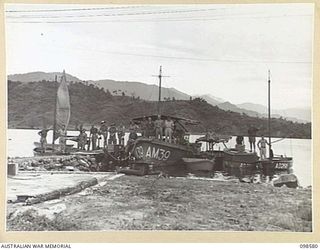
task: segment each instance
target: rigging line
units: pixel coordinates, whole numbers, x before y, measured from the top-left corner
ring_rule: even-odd
[[[242,15],[250,15],[265,14],[265,12],[248,12],[246,13],[241,13],[236,14],[229,13],[231,14],[227,16]],[[28,17],[42,17],[38,15],[37,16],[31,15],[21,15],[19,16],[7,16],[10,17],[17,17],[21,18]],[[197,17],[201,18],[204,17],[212,17],[221,16],[225,16],[226,12],[222,14],[214,14],[214,16],[207,16],[209,15],[203,16],[194,16]],[[182,9],[182,11],[196,11],[193,9]],[[179,9],[169,9],[165,11],[179,11]],[[224,8],[220,8],[215,10],[226,10],[226,9],[230,10],[232,9]],[[139,10],[142,11],[156,11],[156,10],[149,10],[145,9],[147,10]],[[65,16],[56,16],[62,18]],[[162,10],[161,9],[157,9],[157,12],[158,11]],[[203,9],[195,9],[200,11]],[[73,17],[77,17],[77,15],[73,15]],[[92,16],[96,16],[94,13]],[[137,13],[136,11],[135,13]]]
[[[147,6],[140,6],[133,5],[135,6],[128,6],[110,7],[105,7],[87,8],[79,8],[61,9],[48,9],[30,10],[7,10],[4,12],[11,13],[21,13],[38,12],[58,12],[67,11],[65,12],[72,11],[79,11],[104,10],[123,9],[130,9],[134,8],[149,7]]]
[[[288,138],[290,137],[283,137],[285,138],[281,138],[271,142],[271,144],[273,144]]]
[[[176,17],[177,18],[153,19],[144,19],[147,21],[201,21],[220,20],[226,20],[231,19],[229,20],[238,19],[259,19],[274,18],[278,18],[297,17],[313,17],[313,15],[285,15],[265,16],[244,16],[247,14],[243,14],[244,15],[217,15],[215,16],[220,16],[223,18],[216,18],[208,16],[209,17],[199,17],[195,16],[195,17],[188,18],[180,17],[182,18]],[[136,21],[138,22],[143,19],[136,19],[131,21]],[[119,20],[120,23],[123,20]]]
[[[263,12],[257,12],[251,13],[253,12],[248,12],[246,13],[220,13],[215,13],[204,15],[184,16],[169,17],[161,18],[156,17],[157,19],[155,20],[186,20],[191,19],[189,20],[198,19],[208,19],[210,20],[211,18],[215,19],[220,17],[223,18],[236,17],[253,18],[278,17],[282,17],[301,16],[314,16],[310,14],[293,14],[287,15],[289,14],[283,14],[265,15],[267,13]],[[144,20],[148,21],[149,20],[154,20],[152,19],[143,19],[139,18],[141,19],[127,19],[130,20]],[[265,16],[263,16],[264,13]]]
[[[116,52],[101,50],[84,49],[80,48],[72,48],[72,49],[88,51],[105,53],[112,54],[127,55],[131,56],[150,57],[158,58],[175,59],[186,60],[205,61],[214,61],[218,62],[235,63],[280,63],[295,64],[293,63],[300,64],[309,64],[312,62],[302,61],[256,61],[236,60],[225,60],[221,59],[205,58],[184,57],[167,56],[142,54],[132,53]]]
[[[44,21],[46,20],[40,21],[8,21],[8,23],[28,23],[32,24],[43,23],[55,24],[64,23],[117,23],[138,22],[175,22],[202,21],[210,21],[229,20],[250,19],[258,19],[279,18],[301,17],[312,17],[312,15],[283,15],[279,16],[250,16],[247,17],[243,16],[236,17],[216,18],[177,18],[173,19],[168,18],[164,19],[142,19],[112,20],[80,20],[62,21],[64,20],[58,21]]]
[[[290,151],[291,155],[293,155],[293,148],[292,143],[292,139],[289,140],[290,144],[290,149],[291,153]]]
[[[149,15],[168,14],[185,13],[200,12],[204,11],[221,10],[221,8],[209,8],[205,9],[198,9],[184,10],[180,10],[160,11],[147,11],[143,12],[127,13],[107,13],[103,14],[85,15],[78,15],[52,16],[32,16],[28,15],[16,16],[6,16],[9,18],[62,18],[89,17],[111,16],[128,16],[145,15]]]

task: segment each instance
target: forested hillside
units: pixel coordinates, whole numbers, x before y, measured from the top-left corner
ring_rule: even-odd
[[[120,124],[128,125],[130,120],[135,117],[157,113],[157,102],[141,100],[131,96],[114,96],[107,90],[91,85],[88,86],[82,83],[74,83],[69,85],[69,89],[71,104],[71,110],[70,129],[75,129],[77,125],[82,124],[88,127],[93,124],[99,125],[101,120],[105,120],[109,124],[113,122]],[[58,86],[55,82],[47,81],[23,83],[19,82],[8,81],[8,124],[9,128],[39,128],[45,125],[52,126],[56,91]],[[211,105],[201,98],[196,98],[192,100],[165,101],[161,103],[162,113],[191,119],[200,121],[200,125],[187,127],[191,132],[204,132],[208,130],[223,134],[238,135],[236,134],[246,135],[250,124],[260,129],[258,135],[267,134],[267,119],[252,117],[234,112],[226,111]],[[272,136],[280,137],[311,138],[311,123],[302,124],[281,119],[273,118],[271,122]]]

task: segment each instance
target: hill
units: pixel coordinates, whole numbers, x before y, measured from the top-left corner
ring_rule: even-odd
[[[285,117],[290,120],[294,121],[303,122],[310,122],[311,120],[311,108],[310,108],[304,107],[306,108],[298,108],[278,109],[272,109],[272,116],[275,117]],[[254,111],[259,113],[263,116],[267,116],[267,111],[268,113],[267,107],[263,105],[251,103],[243,103],[241,104],[237,104],[237,107],[248,110]]]
[[[251,110],[257,112],[261,114],[264,114],[268,112],[268,108],[266,106],[259,104],[251,103],[247,102],[245,103],[237,104],[238,107],[244,109]]]
[[[207,95],[197,95],[193,97],[196,98],[201,98],[205,100],[210,104],[214,106],[215,106],[221,103],[225,102],[223,99],[216,97],[210,94],[205,94]]]
[[[68,81],[73,82],[82,82],[87,85],[91,84],[101,89],[102,87],[105,91],[109,90],[112,95],[120,96],[124,95],[142,99],[149,101],[158,101],[158,85],[152,85],[139,82],[129,81],[116,81],[107,79],[94,81],[90,80],[86,81],[81,80],[74,76],[67,74]],[[216,105],[222,109],[240,113],[240,114],[244,113],[250,116],[257,117],[267,117],[267,108],[262,105],[251,103],[244,103],[236,105],[210,94],[203,95],[196,95],[191,98],[201,98],[205,100],[210,104],[215,106]],[[61,72],[52,72],[48,73],[42,72],[29,72],[31,73],[21,74],[9,75],[7,80],[18,81],[24,83],[46,81],[54,81],[56,74],[58,78],[61,76]],[[284,117],[289,120],[296,122],[311,122],[311,110],[307,108],[301,108],[299,109],[272,110],[272,116],[277,118]],[[189,100],[191,96],[173,88],[168,88],[162,87],[162,96],[163,100]]]
[[[158,93],[159,89],[158,85],[151,85],[139,82],[123,81],[116,81],[106,79],[108,80],[90,81],[87,82],[96,86],[103,89],[108,90],[114,95],[122,95],[122,91],[126,95],[150,101],[158,101]],[[163,87],[161,91],[162,98],[165,99],[189,100],[190,96],[173,88],[167,88]]]
[[[257,112],[241,108],[240,108],[236,105],[233,104],[229,102],[223,102],[216,105],[221,109],[222,109],[226,111],[231,111],[236,112],[241,114],[245,114],[249,116],[256,117],[264,117],[264,116]]]
[[[49,72],[51,73],[42,72],[38,71],[40,72],[33,72],[21,74],[18,74],[8,75],[8,80],[12,81],[16,81],[24,83],[32,82],[49,81],[54,81],[55,79],[55,77],[56,75],[59,80],[62,75],[62,72]],[[69,74],[66,74],[68,81],[73,82],[81,82],[81,80],[76,77]]]
[[[129,96],[113,96],[110,92],[91,84],[88,86],[82,83],[74,83],[69,86],[71,105],[71,109],[70,130],[83,123],[87,128],[93,124],[99,125],[100,121],[105,120],[109,125],[112,121],[118,124],[122,123],[127,126],[132,118],[146,115],[155,114],[157,111],[157,102],[143,100]],[[24,83],[8,81],[8,124],[9,128],[37,128],[41,127],[45,124],[49,126],[53,123],[53,112],[57,83],[48,81]],[[197,120],[201,123],[197,126],[187,127],[193,132],[204,132],[208,130],[212,130],[218,133],[235,135],[239,134],[246,135],[249,125],[253,125],[259,128],[259,134],[266,134],[267,130],[267,119],[252,117],[246,115],[230,111],[225,111],[215,106],[211,105],[201,98],[196,98],[192,100],[183,100],[162,102],[162,113]],[[311,138],[311,124],[302,124],[280,119],[273,118],[272,121],[272,135],[280,137]]]

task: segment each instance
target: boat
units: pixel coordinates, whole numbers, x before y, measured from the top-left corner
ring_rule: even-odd
[[[235,148],[228,148],[225,143],[232,137],[223,136],[219,136],[214,133],[210,132],[204,136],[199,138],[196,142],[206,142],[206,152],[210,153],[215,159],[214,170],[221,170],[226,172],[231,175],[241,176],[254,174],[256,172],[262,172],[266,176],[271,176],[280,172],[285,172],[288,174],[292,173],[293,162],[293,158],[281,155],[273,155],[271,137],[271,124],[270,91],[270,70],[268,73],[268,116],[269,158],[264,159],[260,159],[255,152],[247,151],[242,143],[236,144]],[[224,150],[215,150],[213,145],[220,143],[224,145]]]
[[[267,176],[271,176],[276,173],[279,172],[285,172],[289,174],[293,172],[292,168],[293,166],[293,159],[294,158],[281,155],[276,155],[276,156],[273,154],[271,136],[271,115],[270,92],[271,84],[270,73],[270,69],[268,72],[268,130],[269,158],[265,159],[262,159],[257,162],[258,168]]]
[[[201,137],[196,140],[198,142],[202,142],[206,143],[206,153],[212,156],[214,160],[214,171],[222,171],[227,173],[230,175],[235,175],[239,177],[243,177],[245,175],[250,175],[256,171],[257,167],[257,162],[259,158],[255,152],[250,152],[245,150],[244,145],[238,144],[233,148],[228,148],[226,144],[232,137],[228,135],[219,135],[213,132],[207,132],[206,135]],[[219,148],[215,150],[214,146],[219,144],[223,144],[223,149]]]
[[[182,159],[187,158],[200,157],[200,150],[201,144],[197,143],[190,143],[186,140],[183,142],[175,143],[171,143],[155,138],[148,138],[141,136],[135,140],[132,144],[128,146],[128,150],[130,157],[128,164],[139,173],[158,172],[160,171],[172,174],[176,174],[182,171],[185,171],[185,166]],[[185,134],[187,134],[187,130],[183,124],[183,122],[190,124],[197,124],[196,121],[165,115],[161,115],[161,119],[165,119],[169,117],[175,122],[179,123]],[[138,122],[142,121],[142,117],[134,118],[133,121]],[[156,119],[158,115],[150,115],[150,119]]]
[[[214,170],[214,161],[212,158],[211,160],[206,158],[202,159],[203,158],[182,158],[182,159],[185,164],[187,168],[187,171],[192,172],[202,171],[206,171],[210,172]]]
[[[207,132],[206,135],[205,135],[201,137],[196,140],[197,143],[205,143],[206,152],[206,157],[210,159],[214,159],[214,171],[222,171],[223,169],[224,151],[220,149],[220,145],[217,150],[213,147],[218,144],[218,145],[222,144],[225,150],[226,149],[227,149],[226,143],[232,138],[230,135],[220,135],[213,132]]]
[[[67,136],[67,129],[69,124],[70,116],[70,100],[66,75],[65,71],[63,71],[60,83],[57,92],[55,100],[54,115],[53,134],[52,143],[45,143],[45,150],[41,147],[41,143],[37,142],[34,142],[35,146],[33,150],[34,155],[37,156],[62,155],[69,154],[75,150],[72,145],[68,145],[56,144],[55,141],[60,137],[64,137],[65,141],[70,137],[71,140],[75,140],[75,136]],[[54,81],[57,82],[57,76]],[[58,133],[60,130],[61,134]]]
[[[161,102],[161,89],[162,69],[160,65],[159,80],[159,91],[158,110],[158,114],[152,114],[147,116],[134,118],[132,121],[137,124],[141,124],[145,118],[150,118],[154,121],[159,117],[163,120],[170,118],[178,126],[181,133],[176,139],[175,142],[168,142],[154,138],[139,137],[127,146],[127,161],[128,167],[117,168],[118,172],[129,174],[145,175],[146,174],[163,172],[174,175],[186,170],[186,166],[184,163],[183,158],[195,158],[200,157],[200,153],[201,143],[189,143],[188,138],[188,132],[185,125],[196,125],[200,122],[188,119],[161,114],[160,104]]]

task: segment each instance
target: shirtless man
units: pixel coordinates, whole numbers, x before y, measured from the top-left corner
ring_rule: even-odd
[[[158,115],[157,120],[154,122],[155,130],[156,139],[158,139],[162,140],[163,136],[163,120],[162,120],[160,115]]]
[[[174,124],[174,123],[170,117],[169,117],[165,120],[164,124],[165,134],[165,138],[166,142],[167,142],[171,143],[172,141],[172,135]]]
[[[250,151],[251,153],[253,148],[254,152],[256,151],[256,144],[255,146],[256,138],[256,134],[258,130],[258,129],[252,126],[248,129],[248,134],[250,146]]]
[[[264,137],[263,135],[262,135],[260,140],[258,141],[257,145],[260,151],[260,155],[261,159],[266,159],[266,145],[269,145],[267,141]]]
[[[38,132],[38,134],[40,137],[40,138],[41,147],[44,153],[46,150],[47,139],[46,139],[48,131],[50,130],[48,129],[42,129],[42,130]]]

